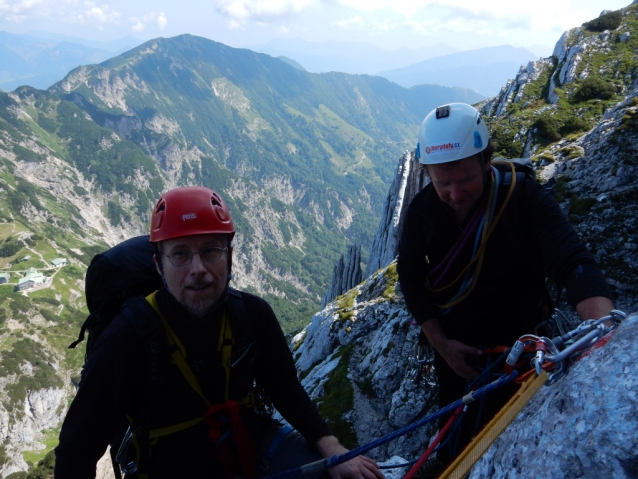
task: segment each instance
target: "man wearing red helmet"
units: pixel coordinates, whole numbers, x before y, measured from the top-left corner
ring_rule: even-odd
[[[151,334],[150,367],[146,363],[142,342],[126,318],[126,306],[99,337],[83,371],[81,384],[64,423],[57,450],[56,478],[94,478],[97,461],[118,431],[118,426],[128,417],[133,434],[124,441],[120,460],[127,477],[174,478],[255,478],[259,475],[273,474],[346,452],[329,430],[298,380],[292,356],[272,309],[262,298],[228,288],[232,267],[232,242],[235,232],[229,210],[220,196],[208,188],[188,187],[171,190],[162,196],[153,209],[150,240],[155,248],[154,262],[166,286],[147,298],[163,325],[157,340]],[[332,478],[382,479],[383,475],[372,460],[361,456],[329,470]],[[282,427],[255,409],[254,382],[266,393],[279,413],[300,433]],[[143,391],[142,378],[149,374],[161,378],[151,383],[152,394]]]

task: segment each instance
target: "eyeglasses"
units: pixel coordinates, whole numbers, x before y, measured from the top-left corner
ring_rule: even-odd
[[[212,263],[219,261],[224,253],[228,250],[228,247],[208,247],[198,252],[182,251],[176,251],[168,255],[161,255],[169,258],[170,263],[176,266],[183,266],[191,263],[192,261],[193,255],[198,254],[203,262]]]

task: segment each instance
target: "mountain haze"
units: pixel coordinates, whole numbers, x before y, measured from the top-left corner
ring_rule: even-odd
[[[13,34],[5,32],[0,32],[0,89],[9,91],[23,85],[44,89],[63,78],[70,70],[82,64],[99,63],[122,51],[124,46],[128,45],[127,49],[140,42],[131,37],[127,37],[115,42],[93,42],[74,37],[36,32],[29,34]]]
[[[354,74],[376,74],[381,70],[398,68],[431,58],[454,53],[459,49],[440,43],[431,46],[418,48],[402,48],[394,50],[387,50],[368,43],[331,40],[323,42],[313,42],[298,38],[293,39],[274,39],[264,44],[246,46],[252,50],[268,54],[276,57],[282,55],[296,60],[308,70],[315,73],[337,71]]]
[[[468,88],[486,96],[492,96],[496,94],[507,80],[515,75],[521,65],[526,65],[529,61],[537,59],[535,54],[524,48],[504,45],[484,48],[459,52],[433,58],[401,68],[378,72],[379,75],[407,88],[422,84],[432,84]]]

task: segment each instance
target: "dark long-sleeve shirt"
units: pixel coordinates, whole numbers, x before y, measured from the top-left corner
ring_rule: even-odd
[[[592,296],[610,296],[609,289],[599,269],[549,191],[531,178],[519,178],[513,195],[488,242],[478,282],[470,295],[443,317],[436,304],[446,304],[458,290],[457,286],[437,294],[429,288],[429,271],[440,263],[461,235],[465,224],[459,224],[451,208],[442,202],[431,184],[422,190],[413,200],[408,209],[400,243],[397,270],[408,309],[419,324],[438,317],[444,332],[450,337],[475,346],[510,345],[522,334],[530,333],[538,320],[542,303],[547,303],[547,294],[544,281],[547,274],[566,287],[569,301],[572,306]],[[441,285],[446,285],[459,275],[470,260],[474,243],[474,237],[467,243]],[[502,185],[496,210],[500,209],[507,187]],[[498,166],[502,172],[508,171],[503,166]],[[467,217],[466,224],[473,214],[473,210]]]
[[[146,361],[147,347],[124,317],[119,315],[100,336],[85,365],[78,391],[64,422],[56,452],[55,478],[95,478],[95,465],[110,443],[121,433],[126,424],[126,416],[139,409],[140,399],[148,395]],[[257,348],[242,360],[252,361],[255,380],[266,392],[279,412],[312,444],[330,432],[307,394],[299,383],[291,354],[273,311],[265,301],[253,295],[242,293],[253,339]],[[223,310],[221,306],[204,318],[197,318],[188,314],[166,290],[159,290],[157,298],[160,308],[184,346],[187,353],[186,360],[196,376],[205,395],[212,402],[222,402],[225,378],[217,345]],[[208,426],[202,423],[182,431],[160,438],[151,448],[149,475],[154,478],[197,477],[225,477],[212,441],[208,437]],[[177,368],[166,359],[162,364],[161,380],[151,388],[150,404],[144,408],[151,412],[151,427],[166,427],[202,416],[207,408],[204,402],[187,383]],[[257,448],[267,421],[245,407],[241,414]],[[233,374],[231,370],[231,399],[234,394]]]

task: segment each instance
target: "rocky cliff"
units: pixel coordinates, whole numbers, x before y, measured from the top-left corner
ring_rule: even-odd
[[[350,447],[382,436],[427,414],[434,407],[436,388],[424,381],[420,387],[406,377],[406,364],[418,335],[417,327],[413,327],[402,297],[396,290],[397,282],[395,263],[379,270],[344,295],[339,297],[313,318],[309,326],[293,338],[291,345],[303,386],[318,403],[320,410],[340,440]],[[419,451],[433,431],[428,427],[375,451],[371,456],[381,459],[396,455],[406,456]]]
[[[406,151],[398,162],[394,178],[384,203],[380,223],[373,241],[366,271],[367,277],[388,264],[397,256],[402,224],[408,207],[413,198],[429,181],[416,158],[413,151]]]
[[[397,284],[395,265],[391,264],[375,273],[345,295],[338,298],[313,318],[311,324],[294,338],[291,344],[303,384],[316,401],[335,432],[348,445],[363,444],[386,435],[435,411],[437,387],[432,371],[417,386],[410,377],[412,349],[417,338],[417,328],[413,326]],[[638,384],[638,369],[633,366],[637,357],[634,346],[638,331],[638,314],[632,314],[618,329],[608,342],[574,364],[566,376],[551,385],[544,386],[471,471],[470,478],[526,478],[532,471],[541,477],[566,477],[599,478],[607,475],[620,478],[634,478],[638,473],[636,451],[638,447],[638,401],[635,391]],[[384,462],[394,456],[392,464],[419,458],[436,431],[435,425],[429,425],[373,451],[368,455]],[[402,469],[392,470],[392,477],[403,477]]]
[[[603,13],[593,26],[584,26],[565,32],[558,42],[551,58],[530,63],[493,98],[482,104],[482,111],[490,125],[497,148],[503,156],[528,156],[535,165],[539,179],[551,185],[557,199],[605,272],[619,304],[633,310],[638,294],[638,246],[633,233],[638,225],[635,213],[638,209],[638,164],[636,157],[638,142],[638,117],[634,119],[638,109],[638,37],[638,4],[618,11]],[[597,31],[609,25],[616,27],[611,30]]]
[[[635,343],[638,336],[638,313],[627,319],[607,343],[576,363],[567,375],[554,385],[543,387],[473,468],[468,479],[490,478],[526,478],[533,470],[535,475],[550,478],[595,478],[610,477],[626,479],[638,477],[638,370],[635,366]]]
[[[362,278],[361,263],[361,246],[353,245],[348,247],[346,255],[342,255],[339,260],[335,265],[333,272],[330,288],[322,301],[322,308],[338,296],[348,291],[361,282]]]

